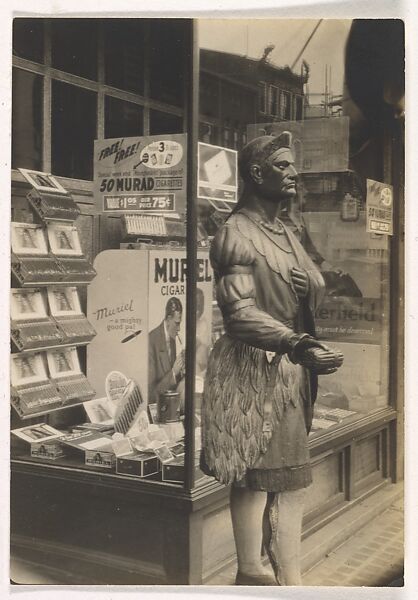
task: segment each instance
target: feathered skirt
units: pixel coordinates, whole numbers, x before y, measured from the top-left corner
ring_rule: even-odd
[[[312,480],[307,438],[306,408],[311,406],[308,372],[302,367],[291,362],[286,354],[275,354],[270,361],[266,352],[233,339],[224,334],[215,344],[209,359],[202,405],[202,469],[223,483],[248,487],[252,489],[274,492],[297,489],[309,486]]]

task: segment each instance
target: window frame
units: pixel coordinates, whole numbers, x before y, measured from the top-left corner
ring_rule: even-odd
[[[275,117],[279,116],[280,106],[280,97],[281,91],[279,87],[273,84],[269,84],[268,89],[268,101],[267,112],[269,116]],[[274,93],[274,98],[273,96]]]
[[[267,99],[268,91],[266,82],[262,81],[258,81],[258,108],[260,113],[263,114],[267,114]]]
[[[186,111],[184,107],[179,107],[150,98],[149,61],[149,48],[145,44],[144,67],[144,94],[142,95],[116,88],[105,83],[105,65],[104,46],[105,40],[104,21],[99,19],[98,28],[98,40],[96,53],[97,67],[97,81],[92,80],[57,69],[52,67],[51,45],[52,41],[51,28],[51,21],[47,19],[43,21],[44,49],[43,64],[19,57],[13,55],[12,62],[12,67],[34,73],[43,77],[43,101],[42,116],[43,120],[42,137],[42,171],[51,172],[52,160],[51,130],[52,116],[52,79],[97,93],[97,104],[96,123],[97,139],[105,139],[105,95],[138,105],[143,108],[143,135],[150,135],[150,110],[153,109],[183,118],[183,129],[186,129]],[[68,177],[71,181],[80,182],[82,188],[91,181]],[[148,30],[150,25],[146,24]]]

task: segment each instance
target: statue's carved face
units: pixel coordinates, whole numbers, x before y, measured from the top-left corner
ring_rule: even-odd
[[[296,196],[296,188],[297,172],[294,166],[294,159],[291,151],[287,148],[280,148],[263,163],[257,170],[253,171],[253,176],[254,180],[258,186],[259,193],[266,198],[279,201]]]

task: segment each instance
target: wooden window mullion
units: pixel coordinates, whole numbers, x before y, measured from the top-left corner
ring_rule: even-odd
[[[105,135],[105,95],[103,90],[103,86],[105,82],[105,46],[103,20],[100,20],[98,26],[98,37],[97,60],[98,78],[99,88],[97,96],[97,139],[104,139]]]
[[[52,63],[51,25],[50,21],[46,20],[44,23],[44,54],[45,74],[43,78],[43,148],[42,167],[45,172],[51,172],[52,168],[52,152],[51,143],[52,138],[51,134],[52,120],[52,83],[49,71]]]

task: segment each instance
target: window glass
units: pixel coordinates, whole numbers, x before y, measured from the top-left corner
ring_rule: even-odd
[[[97,30],[98,26],[97,19],[69,19],[51,19],[51,28],[52,66],[57,69],[76,75],[93,80],[97,80]]]
[[[199,110],[201,114],[211,117],[215,115],[219,100],[219,94],[218,81],[216,77],[205,72],[202,69],[200,75],[199,98]],[[202,53],[202,60],[204,59],[204,55]]]
[[[105,98],[105,137],[108,138],[142,135],[143,131],[143,110],[142,106],[115,98],[107,96]]]
[[[290,120],[291,116],[291,103],[290,94],[287,92],[281,92],[280,95],[280,115],[281,119],[286,120]]]
[[[26,168],[40,170],[42,166],[42,117],[43,93],[42,88],[43,78],[39,75],[15,68],[13,72],[12,85],[12,168]]]
[[[150,22],[150,94],[153,99],[178,106],[182,106],[185,98],[184,93],[185,37],[187,33],[187,20],[167,19],[157,19]]]
[[[351,170],[339,173],[328,173],[302,174],[299,186],[300,193],[299,206],[301,210],[300,223],[305,229],[303,236],[305,245],[313,260],[321,270],[326,286],[326,296],[315,312],[316,331],[319,338],[340,348],[344,354],[344,364],[336,374],[320,378],[317,409],[342,409],[359,416],[386,406],[388,402],[388,378],[389,282],[389,253],[388,236],[366,233],[366,185]]]
[[[53,80],[52,85],[51,143],[52,147],[52,171],[54,175],[91,180],[93,176],[93,147],[96,136],[97,104],[97,94],[81,88]],[[83,115],[82,124],[79,116]]]
[[[204,142],[215,144],[217,141],[217,131],[216,127],[209,123],[203,122],[199,122],[199,139]]]
[[[296,114],[295,116],[296,120],[301,120],[303,117],[303,98],[298,96],[296,98]]]
[[[179,133],[183,132],[183,118],[179,116],[155,110],[150,110],[150,134],[153,135],[164,134]]]
[[[259,91],[259,112],[261,113],[265,113],[266,111],[266,85],[263,81],[258,83]]]
[[[145,26],[142,20],[136,19],[109,19],[104,21],[105,53],[105,82],[109,85],[124,90],[142,95],[144,91],[144,34]]]
[[[205,97],[201,103],[205,114],[210,114],[212,123],[220,127],[220,140],[211,141],[206,123],[200,127],[200,141],[240,150],[247,141],[266,134],[278,135],[287,130],[293,134],[292,149],[298,174],[296,199],[281,207],[280,218],[300,241],[322,275],[326,286],[325,297],[316,307],[314,316],[319,339],[344,353],[344,365],[334,374],[320,379],[312,436],[316,436],[378,410],[388,405],[389,237],[366,232],[366,181],[352,169],[349,153],[349,117],[323,110],[324,103],[341,97],[344,79],[344,43],[350,28],[350,21],[325,22],[317,34],[317,49],[312,48],[291,68],[295,55],[282,42],[280,52],[271,44],[266,47],[267,39],[283,39],[293,43],[292,32],[301,31],[301,23],[290,21],[241,21],[201,20],[199,24],[201,78],[205,83]],[[232,168],[220,153],[206,167],[200,163],[200,174],[212,173],[214,184],[198,199],[199,239],[209,243],[236,205],[219,184],[222,175],[226,182]],[[331,56],[321,48],[332,40],[338,40],[332,72],[332,90],[329,82],[324,96],[323,74]],[[213,344],[224,331],[222,315],[214,299],[211,322]],[[309,108],[308,115],[318,115],[317,106],[328,118],[304,118],[304,105]],[[305,21],[302,28],[303,32],[312,31],[315,21]],[[238,198],[244,184],[238,176]],[[303,60],[311,63],[309,70]]]
[[[43,62],[44,45],[43,30],[43,19],[15,18],[13,22],[13,55],[22,58],[28,59],[39,63]]]
[[[269,108],[268,113],[273,116],[277,115],[278,113],[279,95],[279,91],[277,87],[273,86],[269,86]]]

